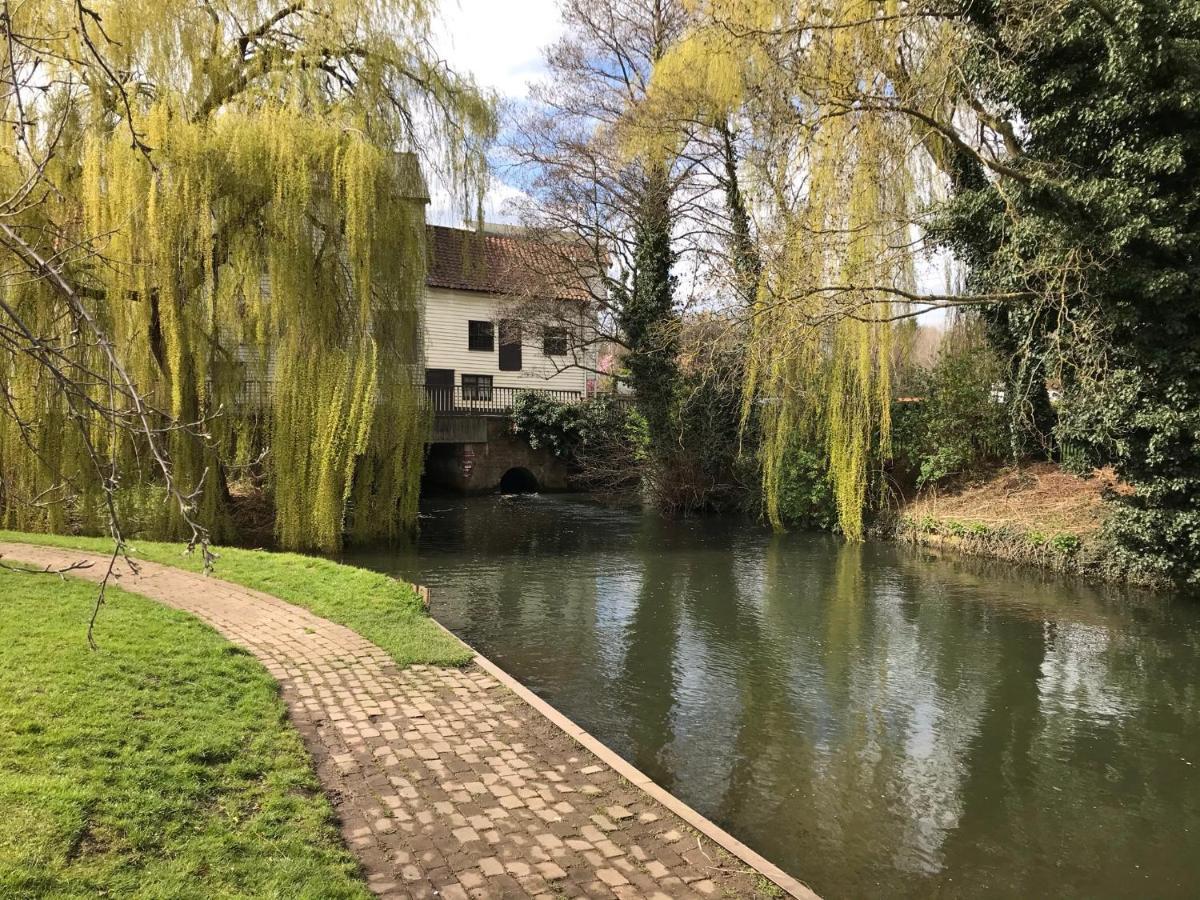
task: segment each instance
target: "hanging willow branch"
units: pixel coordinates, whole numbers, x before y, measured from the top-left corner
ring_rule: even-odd
[[[424,253],[422,161],[460,187],[478,185],[493,124],[488,99],[429,54],[430,7],[422,0],[314,0],[289,4],[252,0],[197,4],[188,0],[6,0],[0,74],[0,278],[0,525],[27,530],[104,532],[115,539],[109,577],[131,532],[182,540],[210,563],[209,538],[231,538],[229,476],[251,468],[262,475],[277,509],[276,534],[285,546],[336,550],[347,531],[363,537],[391,537],[412,526],[426,422],[418,389]]]
[[[655,69],[648,107],[665,122],[739,115],[750,127],[745,163],[761,263],[755,299],[739,315],[748,342],[743,421],[760,429],[765,508],[774,525],[781,526],[778,502],[785,459],[799,445],[824,450],[842,529],[849,538],[860,538],[872,468],[890,456],[891,349],[895,324],[933,310],[1023,303],[1034,298],[1034,290],[990,295],[929,291],[917,283],[916,260],[923,250],[922,216],[935,198],[967,168],[977,178],[994,180],[1003,199],[1005,183],[1055,185],[1053,174],[1036,168],[1024,157],[1012,123],[971,94],[958,67],[964,47],[958,4],[927,0],[697,0],[692,4],[695,26]]]

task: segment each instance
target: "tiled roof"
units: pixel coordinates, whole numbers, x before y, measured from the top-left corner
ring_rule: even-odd
[[[570,264],[571,249],[559,242],[549,247],[545,241],[526,236],[481,232],[438,226],[427,226],[428,286],[509,296],[530,296],[542,298],[586,301],[592,297],[577,266]],[[576,254],[577,259],[584,260],[583,254]]]

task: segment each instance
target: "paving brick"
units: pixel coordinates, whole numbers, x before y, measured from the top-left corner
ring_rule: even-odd
[[[614,869],[608,868],[601,868],[596,873],[598,878],[610,887],[627,884],[628,882],[624,875]]]
[[[664,864],[657,860],[650,860],[645,865],[646,872],[656,879],[661,879],[669,876],[670,870]]]
[[[505,870],[503,865],[499,860],[494,857],[490,857],[481,860],[479,867],[482,872],[485,876],[493,877],[503,874]]]
[[[567,877],[567,873],[561,867],[554,863],[548,862],[537,864],[536,868],[542,877],[548,881],[555,881],[563,879]]]

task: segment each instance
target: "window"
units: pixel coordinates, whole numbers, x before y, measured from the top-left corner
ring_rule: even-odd
[[[493,377],[489,375],[475,375],[463,374],[462,379],[462,394],[464,400],[491,401]]]
[[[569,330],[565,328],[557,327],[548,327],[543,330],[543,353],[547,356],[565,355],[568,351]]]
[[[468,350],[473,351],[480,351],[491,352],[494,347],[494,324],[490,321],[468,321]]]

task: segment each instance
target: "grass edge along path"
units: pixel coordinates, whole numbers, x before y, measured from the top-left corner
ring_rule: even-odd
[[[156,896],[370,898],[358,865],[345,846],[298,733],[290,726],[276,683],[258,661],[194,617],[115,587],[98,626],[100,650],[91,651],[84,638],[96,586],[76,579],[0,572],[0,751],[0,896],[78,898],[101,896],[144,897]]]
[[[213,577],[266,593],[353,630],[390,654],[400,666],[419,664],[462,666],[472,660],[472,651],[430,619],[413,587],[386,575],[320,558],[297,554],[233,548],[213,548],[218,555]],[[181,543],[130,540],[129,557],[196,572],[203,571],[198,554],[185,555]],[[99,553],[112,553],[112,543],[110,539],[0,531],[0,540]]]

